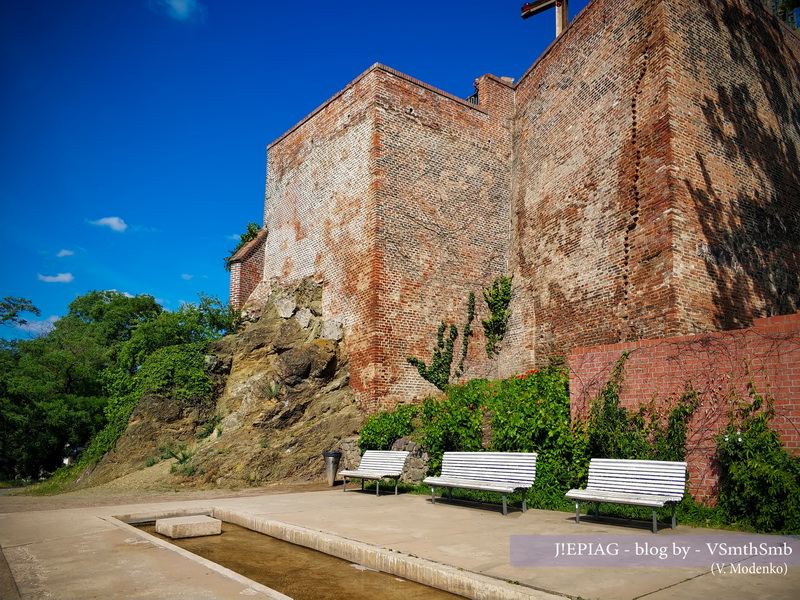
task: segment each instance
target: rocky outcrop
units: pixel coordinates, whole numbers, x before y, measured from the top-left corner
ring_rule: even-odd
[[[341,336],[324,339],[322,333],[342,331],[321,318],[321,290],[306,281],[298,287],[273,294],[273,300],[267,303],[259,319],[244,326],[240,332],[211,343],[205,366],[216,383],[215,401],[204,407],[186,407],[169,398],[149,396],[141,400],[115,450],[107,454],[94,470],[82,477],[79,485],[97,485],[167,459],[175,463],[169,475],[163,468],[153,470],[154,478],[162,478],[166,488],[258,485],[281,480],[300,481],[324,479],[323,451],[341,449],[341,440],[359,431],[363,418],[349,384],[349,367]]]

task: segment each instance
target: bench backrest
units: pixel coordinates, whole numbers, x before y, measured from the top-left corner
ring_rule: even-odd
[[[445,452],[443,456],[442,470],[441,475],[447,477],[518,484],[522,487],[532,487],[536,473],[537,453],[501,452]]]
[[[409,453],[408,451],[389,451],[367,450],[361,458],[358,470],[392,473],[400,473],[403,469]]]
[[[648,495],[674,496],[676,501],[682,499],[685,491],[686,479],[686,462],[618,459],[604,459],[592,458],[590,462],[587,489]]]

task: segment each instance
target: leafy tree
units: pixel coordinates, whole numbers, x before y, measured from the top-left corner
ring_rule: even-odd
[[[202,296],[198,305],[188,304],[175,312],[165,311],[150,295],[130,296],[114,291],[91,291],[72,302],[66,315],[55,323],[53,330],[40,338],[0,343],[0,478],[35,477],[58,468],[68,448],[86,447],[94,436],[102,441],[92,445],[95,460],[112,447],[127,425],[128,419],[142,394],[148,391],[173,396],[179,401],[197,401],[206,397],[211,387],[203,370],[204,344],[235,328],[237,314],[214,297]],[[0,309],[5,322],[20,322],[19,313],[24,310],[33,312],[34,307],[24,299],[7,297]]]
[[[93,325],[93,333],[104,345],[110,345],[130,339],[133,330],[139,325],[159,315],[163,310],[153,297],[148,295],[129,296],[116,291],[92,291],[79,297],[70,304],[68,314],[56,324],[57,328],[61,322],[68,322],[73,319],[88,325]]]
[[[262,228],[257,223],[249,222],[244,233],[240,235],[240,239],[235,248],[230,251],[228,256],[224,260],[225,264],[225,268],[228,272],[230,269],[230,261],[237,252],[245,245],[257,237],[258,233]]]
[[[28,322],[18,315],[22,312],[29,312],[37,316],[41,315],[39,309],[32,304],[30,300],[19,297],[6,296],[0,303],[0,324],[7,325],[15,325],[13,324],[23,325]]]

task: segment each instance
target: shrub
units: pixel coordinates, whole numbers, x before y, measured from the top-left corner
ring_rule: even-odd
[[[420,407],[414,405],[398,406],[394,411],[378,413],[369,417],[360,432],[359,441],[359,446],[362,451],[369,450],[389,450],[394,442],[399,439],[410,435],[414,429],[413,421]]]
[[[429,473],[440,474],[443,453],[447,451],[477,451],[482,449],[482,422],[488,396],[488,381],[480,379],[458,385],[448,386],[448,395],[440,399],[429,398],[424,400],[420,412],[420,425],[419,429],[422,443],[429,453]]]
[[[717,439],[718,462],[721,470],[720,481],[719,506],[726,512],[731,522],[749,525],[760,531],[796,533],[800,532],[800,458],[790,455],[783,446],[777,434],[769,425],[774,416],[773,401],[769,395],[761,396],[751,384],[749,399],[742,401],[734,412],[726,429]]]

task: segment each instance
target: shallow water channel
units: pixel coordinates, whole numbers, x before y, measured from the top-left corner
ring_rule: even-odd
[[[222,522],[222,535],[192,538],[172,539],[156,533],[154,523],[137,526],[150,534],[230,569],[296,600],[373,600],[378,597],[384,600],[459,600],[464,598],[434,588],[352,564],[347,561],[307,548],[290,543],[230,523]]]

